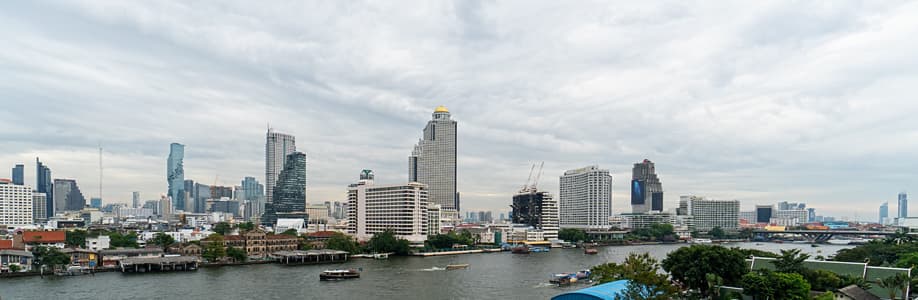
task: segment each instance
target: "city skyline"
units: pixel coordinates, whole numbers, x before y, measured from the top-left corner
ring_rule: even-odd
[[[304,26],[325,15],[344,15],[342,7],[271,9],[191,3],[187,8],[150,3],[2,3],[0,13],[6,21],[0,30],[13,46],[0,52],[0,60],[10,65],[0,96],[6,106],[0,137],[0,162],[4,168],[25,164],[25,183],[35,188],[35,157],[53,169],[52,178],[72,178],[104,203],[131,203],[131,192],[138,191],[149,201],[167,192],[162,170],[169,142],[185,143],[185,178],[208,184],[219,174],[220,184],[232,186],[248,175],[264,183],[264,125],[268,123],[300,139],[300,150],[309,154],[309,204],[341,200],[353,173],[369,167],[388,183],[406,181],[404,159],[433,107],[444,104],[462,124],[458,161],[462,211],[507,211],[506,205],[531,161],[546,161],[542,188],[558,195],[557,177],[565,170],[595,164],[611,170],[613,178],[628,179],[632,162],[648,157],[661,167],[658,175],[666,180],[665,208],[674,207],[680,195],[698,194],[715,199],[739,199],[745,208],[782,201],[805,202],[822,214],[872,220],[876,205],[893,200],[899,190],[915,190],[918,155],[909,151],[915,131],[908,121],[918,105],[900,96],[913,93],[915,66],[900,63],[918,50],[917,43],[899,38],[915,34],[914,3],[871,3],[856,7],[765,4],[690,5],[677,10],[652,4],[625,4],[615,9],[603,5],[575,7],[515,7],[506,3],[435,3],[415,15],[398,6],[355,9],[355,15],[328,26]],[[613,211],[627,212],[630,195],[625,179],[613,182]],[[94,195],[98,182],[98,142],[105,143],[105,194]],[[232,25],[234,15],[266,20],[248,29]],[[721,20],[731,30],[711,30],[706,20]],[[526,15],[546,22],[510,22]],[[556,10],[579,18],[561,18],[546,12]],[[331,38],[343,33],[355,35],[346,42]],[[664,20],[661,31],[646,25]],[[378,26],[369,26],[360,19],[377,20]],[[614,36],[641,37],[624,42]],[[205,31],[200,20],[213,20]],[[724,11],[739,12],[722,19]]]

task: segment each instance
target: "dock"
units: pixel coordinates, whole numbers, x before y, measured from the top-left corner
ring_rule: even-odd
[[[168,256],[166,257],[134,257],[121,259],[118,264],[122,273],[135,273],[158,272],[181,271],[195,271],[198,267],[199,261],[196,257],[182,256]]]
[[[486,253],[494,253],[503,251],[499,248],[494,248],[492,249],[485,249],[463,250],[451,251],[429,252],[422,252],[411,254],[414,256],[420,256],[424,257],[433,256],[460,255],[461,254]]]
[[[305,251],[299,250],[293,251],[281,251],[273,253],[273,255],[278,263],[289,265],[318,264],[347,262],[348,258],[348,252],[336,250],[309,250]]]

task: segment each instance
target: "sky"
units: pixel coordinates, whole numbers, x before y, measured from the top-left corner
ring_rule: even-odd
[[[873,220],[885,200],[895,212],[897,193],[916,189],[918,130],[914,117],[918,111],[918,2],[898,1],[652,1],[269,1],[0,1],[0,167],[26,164],[26,184],[34,185],[36,156],[51,168],[53,178],[76,178],[86,198],[99,196],[99,143],[103,149],[103,202],[129,203],[132,191],[140,191],[145,201],[166,192],[166,162],[170,142],[185,143],[185,177],[205,184],[238,185],[244,176],[255,176],[263,184],[266,128],[295,135],[298,149],[309,155],[307,202],[341,201],[362,169],[374,169],[378,183],[407,182],[407,158],[436,105],[445,105],[458,122],[458,184],[464,210],[508,211],[512,194],[527,180],[531,164],[545,161],[539,187],[557,194],[559,177],[565,170],[596,164],[613,172],[614,212],[628,212],[631,165],[646,158],[654,161],[665,191],[665,207],[673,207],[681,194],[741,200],[744,208],[781,201],[805,202],[822,215]]]

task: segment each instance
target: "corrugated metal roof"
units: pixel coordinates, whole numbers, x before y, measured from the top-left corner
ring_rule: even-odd
[[[618,294],[626,289],[629,282],[628,280],[620,280],[585,288],[580,290],[569,292],[555,296],[551,300],[614,300]]]

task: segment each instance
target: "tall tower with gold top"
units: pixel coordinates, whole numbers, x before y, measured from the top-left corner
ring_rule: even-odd
[[[423,183],[428,185],[429,201],[432,205],[438,203],[441,207],[445,218],[454,218],[458,219],[460,206],[459,201],[459,195],[457,191],[457,122],[451,119],[449,110],[443,106],[438,106],[434,111],[431,119],[423,130],[423,135],[409,157],[409,181]]]

